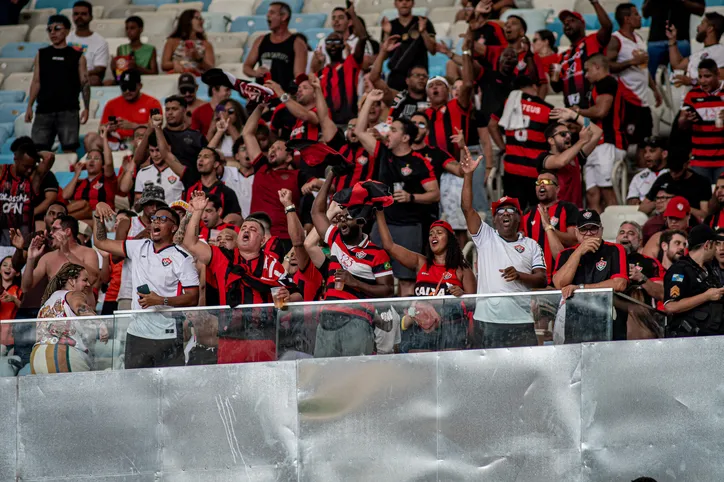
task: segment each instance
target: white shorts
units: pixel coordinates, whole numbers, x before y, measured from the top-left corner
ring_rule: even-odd
[[[612,144],[599,144],[591,153],[588,157],[583,173],[586,186],[586,190],[594,187],[607,188],[612,186],[612,175],[614,166],[617,161],[622,161],[625,157],[626,153],[624,150],[618,149]]]

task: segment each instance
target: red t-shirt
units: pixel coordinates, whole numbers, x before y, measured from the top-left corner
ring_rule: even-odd
[[[10,320],[15,319],[18,309],[14,302],[2,302],[0,305],[0,320]],[[12,333],[13,324],[4,324],[0,326],[0,345],[6,345],[4,346],[14,345],[14,339]],[[22,292],[19,286],[13,285],[6,290],[9,294],[21,299],[22,299]]]
[[[282,239],[289,239],[286,214],[282,205],[279,201],[278,191],[282,189],[288,189],[292,192],[294,204],[298,206],[301,193],[298,183],[299,170],[282,169],[272,170],[265,155],[261,154],[254,161],[255,176],[252,189],[251,212],[266,212],[272,219],[271,234]]]
[[[534,60],[538,69],[539,75],[539,85],[548,84],[548,79],[547,75],[550,71],[550,66],[553,64],[558,63],[559,59],[559,55],[554,53],[545,57],[542,57],[537,54],[534,55]]]
[[[586,157],[580,152],[571,163],[556,171],[559,183],[559,193],[558,197],[560,201],[566,201],[572,203],[581,210],[583,206],[582,201],[583,193],[581,175],[581,166],[585,163]],[[540,154],[536,161],[537,169],[539,172],[545,168],[545,160],[552,154],[546,151]]]
[[[210,103],[206,103],[194,110],[191,119],[191,129],[201,132],[204,136],[207,134],[214,116],[214,110],[212,108]]]
[[[123,119],[136,124],[147,124],[150,118],[150,111],[155,108],[161,110],[161,105],[158,100],[148,95],[141,93],[139,98],[134,102],[130,103],[122,96],[117,97],[109,101],[104,108],[101,124],[107,124],[109,116],[114,116],[119,119]],[[128,138],[133,136],[133,130],[127,129],[120,129],[116,132],[123,138]]]

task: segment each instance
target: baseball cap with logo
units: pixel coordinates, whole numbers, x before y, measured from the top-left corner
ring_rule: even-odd
[[[183,73],[179,76],[178,85],[179,89],[185,87],[189,87],[196,88],[196,82],[195,78],[192,74],[188,73]]]
[[[136,90],[136,86],[141,83],[141,75],[139,71],[134,69],[130,69],[125,71],[121,76],[119,83],[122,90]]]
[[[494,216],[496,212],[500,207],[508,205],[509,206],[513,206],[518,212],[518,213],[522,215],[522,211],[518,199],[511,197],[505,196],[496,201],[492,203],[492,212]]]
[[[686,216],[690,214],[691,210],[689,202],[684,197],[680,196],[676,196],[669,201],[664,212],[664,217],[671,217],[681,219],[685,218]]]
[[[600,227],[602,225],[600,216],[598,212],[594,210],[585,209],[580,211],[578,216],[577,227],[580,228],[586,226],[596,226]]]
[[[561,22],[564,22],[565,18],[569,16],[573,16],[574,17],[585,24],[585,21],[583,15],[578,12],[573,11],[569,10],[563,10],[559,13],[558,17]]]

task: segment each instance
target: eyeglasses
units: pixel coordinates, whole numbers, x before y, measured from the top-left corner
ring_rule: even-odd
[[[513,207],[503,207],[496,210],[496,215],[501,214],[514,214],[519,213],[517,209]]]
[[[151,222],[154,223],[164,223],[168,221],[174,222],[172,217],[164,215],[155,215],[150,217]]]
[[[536,180],[535,183],[536,186],[549,185],[557,186],[558,185],[557,182],[554,181],[549,179],[539,179],[541,180]]]
[[[61,25],[55,25],[51,26],[48,26],[46,29],[47,32],[50,33],[54,31],[57,32],[63,30],[65,27]]]
[[[181,94],[193,94],[195,91],[196,90],[192,87],[181,87],[179,90]]]
[[[226,113],[229,114],[233,114],[235,113],[235,109],[234,108],[230,108],[226,110]]]
[[[599,232],[600,228],[599,226],[593,226],[591,227],[584,227],[578,228],[579,232],[583,235],[594,235]]]
[[[571,132],[569,131],[559,131],[561,132],[557,132],[554,136],[568,137],[571,136]]]
[[[426,79],[429,78],[428,74],[422,73],[411,73],[409,77],[422,78]]]

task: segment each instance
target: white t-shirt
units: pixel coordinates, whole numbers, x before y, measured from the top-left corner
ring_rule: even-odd
[[[143,310],[140,304],[137,289],[143,285],[148,285],[150,291],[154,292],[162,297],[176,297],[182,288],[199,288],[199,276],[192,257],[175,245],[171,245],[155,253],[153,241],[149,239],[141,240],[125,240],[124,247],[126,257],[131,260],[132,310]],[[150,339],[171,339],[176,338],[176,323],[173,317],[149,313],[148,315],[138,314],[133,316],[127,332],[135,336]],[[165,308],[162,306],[156,306],[143,311],[150,312]]]
[[[689,59],[687,74],[691,79],[698,79],[698,66],[701,61],[705,59],[710,58],[714,60],[719,68],[724,68],[724,44],[716,44],[711,46],[703,48],[702,50],[692,53]]]
[[[649,72],[648,67],[639,65],[627,68],[616,75],[628,89],[632,91],[640,101],[642,106],[648,107],[648,94]],[[634,32],[635,41],[631,40],[618,31],[612,34],[620,41],[620,49],[616,61],[620,63],[633,59],[635,52],[647,52],[647,45],[641,36]]]
[[[67,44],[72,47],[81,48],[87,61],[87,67],[88,71],[100,66],[109,67],[109,47],[107,41],[99,34],[95,31],[90,37],[79,37],[74,30],[67,37]]]
[[[650,191],[654,183],[659,176],[670,171],[667,169],[663,169],[656,173],[646,167],[645,169],[636,174],[631,181],[628,192],[627,199],[632,199],[637,198],[642,202],[646,196]]]
[[[238,201],[241,208],[241,214],[244,219],[251,213],[250,210],[252,195],[252,189],[255,175],[245,176],[236,168],[225,167],[221,179],[224,184],[235,192]]]
[[[503,279],[499,271],[511,266],[520,272],[530,274],[535,269],[539,268],[545,270],[546,266],[543,254],[537,242],[530,238],[524,237],[520,232],[517,240],[509,242],[500,237],[496,231],[485,223],[481,223],[481,229],[472,237],[478,252],[477,268],[478,272],[477,294],[530,292],[530,289],[518,280],[509,283]],[[485,298],[478,302],[474,317],[476,320],[504,324],[533,323],[530,308],[530,300],[528,296],[509,297]]]
[[[151,163],[150,165],[138,171],[135,183],[135,192],[141,194],[145,183],[150,182],[161,186],[164,190],[166,204],[169,205],[176,201],[181,200],[184,191],[184,187],[179,176],[177,176],[167,165],[163,170],[159,171],[155,164]]]
[[[123,261],[123,264],[120,288],[119,289],[118,300],[129,300],[132,298],[131,279],[132,262],[128,258]],[[131,225],[127,234],[127,239],[132,239],[137,235],[143,231],[146,227],[141,220],[140,216],[131,218]]]

